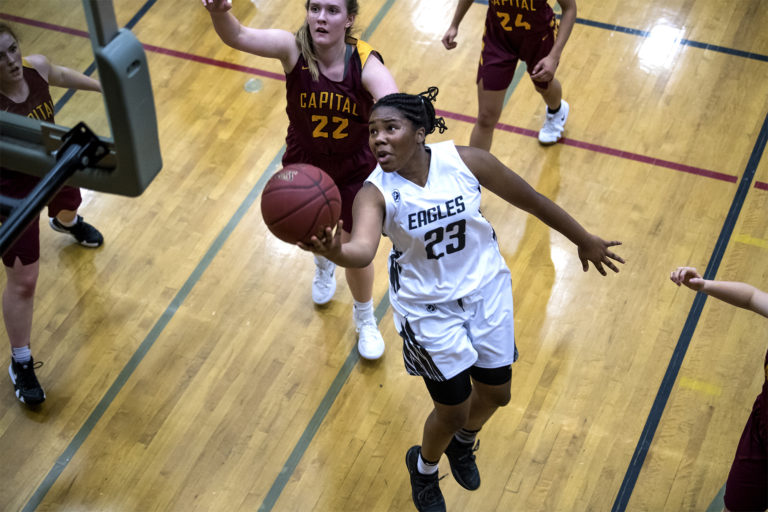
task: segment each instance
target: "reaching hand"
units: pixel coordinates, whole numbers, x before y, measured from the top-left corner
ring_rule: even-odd
[[[232,6],[231,0],[201,0],[204,7],[210,12],[225,12],[230,10]]]
[[[454,41],[458,31],[458,28],[452,25],[447,31],[443,37],[442,42],[446,49],[450,50],[456,47],[457,43]]]
[[[297,245],[304,250],[309,251],[332,260],[341,254],[341,236],[343,224],[343,220],[339,220],[335,233],[331,226],[326,226],[322,238],[313,235],[308,244],[300,242]]]
[[[679,286],[682,284],[691,289],[697,291],[701,290],[703,288],[705,281],[695,268],[691,267],[679,267],[670,273],[670,279]]]
[[[589,262],[591,261],[599,273],[604,276],[607,274],[603,267],[604,264],[614,272],[618,273],[619,269],[611,260],[624,264],[625,260],[608,249],[610,247],[621,245],[621,241],[606,241],[591,234],[588,243],[578,246],[578,254],[582,264],[584,273],[589,270]]]

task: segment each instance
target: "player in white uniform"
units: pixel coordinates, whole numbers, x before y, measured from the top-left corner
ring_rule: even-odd
[[[408,373],[422,376],[435,406],[425,422],[422,445],[410,447],[406,455],[414,503],[420,511],[445,511],[445,503],[438,485],[437,464],[443,452],[448,458],[452,473],[460,485],[472,491],[481,485],[474,454],[476,434],[498,407],[508,404],[511,394],[511,364],[516,358],[510,273],[500,253],[492,227],[480,213],[480,188],[484,187],[556,229],[576,244],[584,271],[588,270],[590,260],[601,274],[606,275],[603,265],[618,273],[613,261],[625,262],[610,250],[618,241],[609,242],[591,234],[561,208],[538,192],[484,149],[456,146],[451,142],[425,145],[426,134],[446,128],[442,118],[436,118],[433,104],[437,91],[436,87],[420,95],[392,94],[382,98],[374,105],[369,122],[369,144],[379,164],[356,197],[353,208],[354,225],[349,242],[341,244],[340,229],[327,228],[322,240],[313,237],[312,245],[300,245],[344,267],[363,267],[374,259],[382,233],[391,238],[394,247],[390,256],[390,298],[393,306],[395,324],[404,341],[404,360]]]

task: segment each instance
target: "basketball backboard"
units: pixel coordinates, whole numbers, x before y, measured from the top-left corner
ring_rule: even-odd
[[[154,101],[146,58],[142,45],[129,29],[118,29],[112,0],[82,0],[90,35],[93,52],[102,87],[107,116],[112,136],[98,136],[110,148],[110,153],[99,162],[73,174],[66,184],[104,192],[128,196],[139,196],[162,168]],[[63,135],[71,128],[0,111],[0,165],[41,177],[56,165],[56,151],[61,147]]]

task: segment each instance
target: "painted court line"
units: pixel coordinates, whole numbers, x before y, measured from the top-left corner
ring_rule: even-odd
[[[759,54],[697,41],[683,38],[676,42],[681,45],[718,52],[759,61],[768,62],[768,55]],[[618,25],[580,18],[576,18],[575,23],[596,28],[647,38],[651,36],[651,32],[643,30],[626,27]],[[475,4],[488,5],[488,0],[475,0]],[[554,9],[558,16],[559,19],[559,9]]]
[[[66,466],[71,458],[88,435],[127,380],[182,304],[207,267],[216,255],[225,241],[258,196],[271,173],[270,169],[274,170],[278,168],[282,152],[279,152],[273,161],[243,202],[227,225],[218,236],[196,268],[179,291],[163,314],[110,388],[105,397],[101,400],[73,440],[51,470],[24,510],[34,510]],[[345,382],[350,374],[356,360],[351,357],[357,354],[354,347],[325,396],[293,452],[275,481],[260,508],[266,511],[271,509],[304,453]],[[699,175],[731,182],[736,182],[737,178],[724,174],[665,161],[596,145],[564,139],[562,143],[590,150],[670,168],[686,172],[692,172]],[[41,22],[33,22],[28,24],[72,34],[82,37],[89,37],[80,31],[58,27]],[[275,77],[273,73],[244,67],[237,70],[274,78],[285,79],[282,75]],[[380,321],[389,304],[386,295],[376,308],[376,319]],[[525,135],[535,136],[535,132],[508,125],[503,125],[499,128]],[[147,50],[186,58],[182,51],[177,54],[172,51],[146,45]],[[741,207],[740,203],[734,215],[732,215],[734,208],[733,204],[723,229],[724,233],[731,217],[734,224]],[[194,56],[190,60],[208,64],[217,65],[220,61]],[[0,13],[0,18],[25,23],[25,19]],[[746,171],[736,195],[738,198],[745,182],[748,189],[750,183],[744,179],[750,173]],[[765,131],[765,124],[755,149],[757,149],[762,139],[762,147],[765,147],[764,135]],[[707,271],[714,277],[719,262],[713,267],[711,262]],[[768,185],[757,182],[755,188],[768,189]],[[728,50],[709,45],[703,46],[717,51]],[[743,56],[738,50],[731,50],[726,53]],[[633,456],[633,462],[639,460],[641,466],[645,456],[643,453],[642,459]],[[150,0],[145,6],[144,12],[153,4],[155,0]],[[693,329],[701,310],[700,306],[693,322]],[[141,12],[131,20],[134,24],[143,13]],[[626,494],[627,499],[631,493],[634,481]],[[389,9],[394,0],[389,0],[385,8]],[[225,63],[221,67],[235,68],[228,66],[236,66]],[[721,244],[719,240],[715,250],[716,254]],[[759,161],[762,150],[761,148],[756,160]],[[378,22],[384,17],[377,15]],[[755,169],[748,178],[750,182]],[[35,499],[39,500],[29,509]],[[696,300],[692,311],[696,310]],[[675,356],[669,365],[672,366]],[[753,158],[757,151],[753,151]],[[703,308],[703,299],[700,304]],[[619,497],[623,496],[620,490]],[[695,41],[688,44],[694,45]],[[347,363],[352,359],[352,364]],[[661,410],[665,407],[662,403]],[[640,442],[638,447],[644,444]]]
[[[596,144],[563,137],[559,143],[586,150],[639,162],[727,182],[734,183],[739,179],[735,176],[711,170],[699,168]],[[175,50],[163,48],[143,43],[144,48],[149,51],[205,64],[284,81],[284,75],[246,66],[239,65]],[[19,17],[0,13],[0,19],[8,18],[14,21],[84,37],[88,37],[87,33]],[[527,129],[499,122],[496,127],[500,130],[536,138],[537,132]],[[447,111],[437,110],[438,114],[444,117],[474,124],[476,117]],[[57,109],[63,105],[65,97],[56,104]],[[74,91],[67,91],[66,100],[70,98]],[[88,69],[92,73],[95,68],[92,63]],[[364,35],[369,38],[371,32],[367,29]],[[515,86],[522,75],[515,75],[519,78],[510,87]],[[394,0],[390,0],[384,7],[388,8]],[[508,89],[507,98],[512,93]]]
[[[753,237],[746,235],[741,234],[734,237],[734,241],[741,243],[758,247],[768,249],[768,240]]]
[[[233,231],[258,197],[270,176],[280,167],[284,147],[275,157],[228,222],[213,242],[200,261],[135,352],[64,451],[23,508],[23,512],[31,512],[35,510],[92,431],[97,423],[131,376],[136,368],[167,326]]]
[[[727,182],[734,183],[738,181],[738,177],[731,175],[699,168],[678,163],[599,145],[567,138],[562,138],[559,143],[599,153],[670,169]],[[495,128],[505,131],[535,138],[539,137],[536,131],[502,123],[498,123]],[[473,124],[477,121],[475,117],[436,109],[437,115]]]
[[[305,429],[272,485],[259,508],[258,512],[266,512],[271,511],[285,486],[289,481],[300,461],[342,389],[352,371],[360,359],[356,346],[353,347]],[[379,325],[390,304],[386,293],[375,309],[376,324]]]
[[[639,440],[612,508],[612,512],[621,512],[625,511],[667,403],[702,311],[707,295],[701,292],[697,292],[680,336],[658,390]],[[715,277],[750,187],[753,178],[765,148],[768,137],[768,114],[765,119],[742,177],[703,277],[707,279],[714,279]]]

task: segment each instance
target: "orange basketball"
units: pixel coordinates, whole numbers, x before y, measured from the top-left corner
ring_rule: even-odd
[[[264,188],[261,198],[261,210],[264,221],[269,229],[277,238],[288,243],[308,242],[312,235],[320,235],[326,226],[335,227],[339,220],[341,209],[341,200],[339,191],[331,177],[320,168],[307,164],[289,164],[271,177]]]

